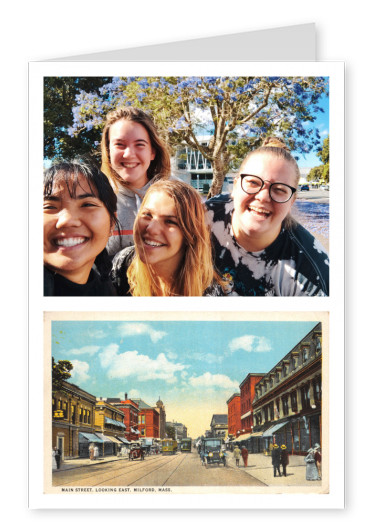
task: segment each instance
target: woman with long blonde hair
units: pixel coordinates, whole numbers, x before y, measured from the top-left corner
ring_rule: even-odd
[[[114,257],[112,279],[120,295],[144,296],[201,296],[206,295],[217,296],[224,295],[225,285],[213,268],[210,231],[207,225],[205,208],[198,192],[192,186],[180,181],[163,180],[156,183],[147,191],[135,220],[134,228],[135,246],[124,249]]]

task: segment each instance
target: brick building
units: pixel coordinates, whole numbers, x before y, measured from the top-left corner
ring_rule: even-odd
[[[240,420],[241,424],[240,428],[237,432],[237,436],[235,440],[238,442],[244,441],[252,431],[254,423],[253,414],[253,407],[252,403],[255,396],[255,385],[261,380],[265,373],[249,373],[240,385],[240,414],[241,412]]]
[[[137,403],[130,399],[129,400],[126,392],[123,400],[116,398],[107,398],[107,402],[113,405],[119,409],[124,413],[125,437],[126,441],[134,441],[139,439],[140,433],[138,429],[138,422],[140,411]]]
[[[240,393],[235,393],[227,400],[228,412],[228,435],[235,438],[239,430],[240,433],[241,425],[241,412]]]
[[[102,440],[102,445],[99,446],[100,450],[100,455],[116,455],[119,449],[124,442],[125,429],[124,422],[124,413],[119,409],[102,398],[96,399],[95,414],[95,423],[98,428],[95,434],[98,437]]]
[[[159,413],[157,409],[151,406],[139,398],[133,398],[132,401],[138,405],[139,411],[138,426],[138,430],[140,433],[140,437],[155,438],[160,438],[159,427]]]
[[[254,418],[255,424],[253,432],[248,442],[251,451],[258,452],[267,452],[270,444],[275,442],[279,445],[285,444],[290,453],[303,454],[317,442],[321,445],[322,433],[321,428],[322,374],[322,330],[320,322],[264,376],[255,387],[255,397],[253,403]]]
[[[63,459],[66,457],[85,457],[88,453],[88,449],[89,441],[101,442],[95,434],[95,430],[100,429],[95,424],[95,413],[96,397],[75,385],[68,382],[64,382],[60,390],[53,391],[52,398],[52,446],[59,448]]]

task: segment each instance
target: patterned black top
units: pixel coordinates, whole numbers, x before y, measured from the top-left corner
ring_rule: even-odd
[[[257,252],[248,252],[237,243],[232,231],[231,221],[234,207],[232,198],[226,193],[207,200],[206,205],[211,226],[216,268],[230,284],[229,295],[250,296],[329,296],[329,258],[321,243],[298,223],[292,228],[282,227],[280,234],[274,242],[264,250]]]

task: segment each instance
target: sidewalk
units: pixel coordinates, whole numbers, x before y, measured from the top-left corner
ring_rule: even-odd
[[[248,459],[248,465],[246,469],[241,457],[239,470],[243,471],[251,475],[255,478],[269,486],[312,486],[321,487],[321,481],[310,481],[306,480],[306,466],[304,460],[304,456],[289,455],[289,464],[286,469],[287,477],[274,477],[273,472],[273,468],[270,456],[266,456],[263,454],[249,454]],[[227,451],[228,461],[228,466],[232,468],[236,468],[235,460],[232,452]],[[280,468],[282,474],[282,465]]]
[[[59,469],[53,469],[52,472],[55,473],[76,468],[98,465],[103,464],[108,462],[125,460],[128,461],[128,457],[106,456],[104,457],[100,457],[95,460],[91,460],[88,458],[70,458],[72,459],[67,458],[62,461]]]

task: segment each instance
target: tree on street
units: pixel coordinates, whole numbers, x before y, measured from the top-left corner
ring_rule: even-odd
[[[71,378],[71,371],[73,370],[73,366],[71,362],[67,360],[60,360],[56,362],[52,356],[52,388],[53,392],[60,390],[62,390],[64,382]]]
[[[318,158],[321,160],[322,164],[311,169],[307,177],[307,181],[324,181],[325,183],[329,183],[329,136],[324,139],[322,147],[317,153]]]
[[[318,114],[323,111],[320,102],[321,96],[328,94],[328,78],[315,77],[117,77],[93,90],[88,90],[75,80],[75,103],[71,109],[71,122],[65,120],[64,128],[50,133],[56,145],[70,148],[74,140],[86,148],[91,144],[91,154],[98,151],[97,147],[107,113],[120,106],[133,105],[151,113],[163,137],[173,150],[184,145],[199,151],[210,163],[213,171],[213,180],[208,197],[221,193],[224,178],[229,170],[235,170],[247,152],[259,146],[264,138],[271,135],[280,136],[293,152],[305,154],[320,145],[320,134],[313,124]],[[203,136],[209,137],[209,141],[204,143],[199,139]]]

